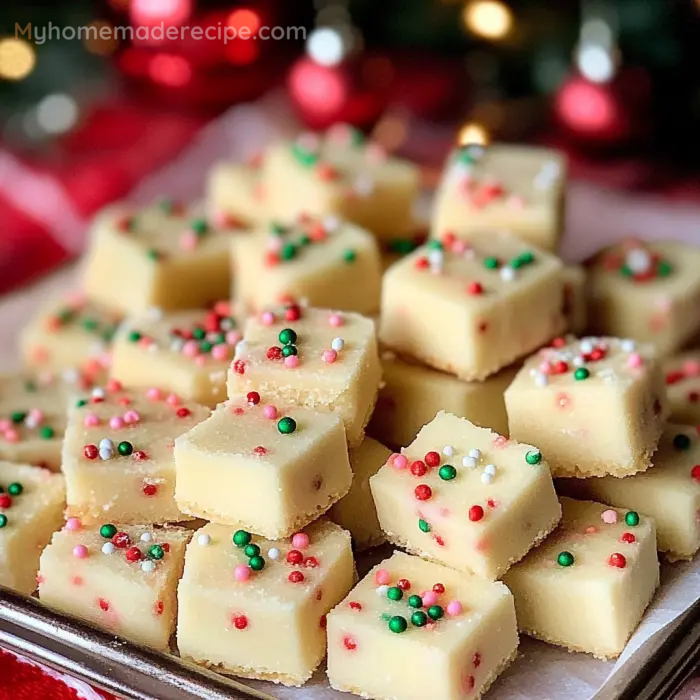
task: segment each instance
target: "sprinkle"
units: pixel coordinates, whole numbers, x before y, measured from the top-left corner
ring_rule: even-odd
[[[432,496],[432,489],[426,484],[420,484],[414,488],[414,495],[416,499],[420,501],[424,501],[429,500]]]
[[[501,280],[505,282],[511,282],[515,279],[516,273],[515,269],[509,266],[505,266],[500,268],[499,273]]]
[[[113,448],[113,444],[111,440],[107,438],[103,438],[99,443],[99,447],[102,451],[102,449],[107,449],[112,450]]]
[[[278,548],[274,547],[268,550],[267,554],[268,558],[274,561],[278,560],[280,556],[280,551]]]
[[[584,367],[580,367],[575,370],[574,375],[574,379],[578,381],[585,380],[590,377],[590,371]]]
[[[628,526],[633,527],[637,526],[639,524],[640,520],[639,514],[635,511],[628,511],[625,516],[625,521]]]
[[[132,424],[139,423],[141,419],[140,415],[137,411],[129,410],[124,413],[123,419],[126,424]]]
[[[469,508],[468,514],[469,520],[473,522],[477,522],[483,519],[484,515],[484,511],[482,507],[478,505],[474,505]]]
[[[125,424],[123,420],[120,416],[114,416],[110,418],[109,425],[111,429],[118,430],[123,428]]]
[[[436,604],[438,600],[438,595],[435,591],[432,590],[424,592],[421,596],[424,607],[428,607]]]
[[[284,358],[284,364],[286,368],[293,369],[297,368],[299,364],[299,360],[298,356],[294,355],[290,355]],[[332,352],[334,351],[329,351]]]
[[[296,570],[289,573],[288,580],[292,583],[302,583],[305,579],[304,574],[300,571]]]
[[[338,313],[332,313],[329,317],[329,324],[333,327],[339,327],[344,325],[344,319],[342,315]]]
[[[541,463],[542,459],[542,453],[538,450],[531,450],[526,453],[525,458],[526,462],[531,465],[536,465]]]
[[[446,608],[447,614],[451,616],[457,616],[461,614],[463,610],[463,605],[458,601],[454,600],[449,602]]]
[[[392,616],[389,621],[389,628],[392,632],[397,633],[402,633],[406,631],[408,624],[405,618],[401,616]]]
[[[162,392],[160,389],[152,387],[147,390],[146,395],[149,400],[162,400]]]
[[[544,387],[548,385],[549,380],[546,374],[540,371],[535,371],[533,376],[536,386],[540,387]]]
[[[390,461],[393,467],[397,469],[405,469],[408,464],[408,460],[404,455],[400,454],[394,454],[390,457]]]
[[[457,477],[457,471],[454,466],[448,464],[441,466],[438,473],[440,478],[444,481],[450,481]]]
[[[492,483],[494,479],[493,475],[487,472],[483,472],[481,475],[480,479],[482,483],[487,485]]]
[[[306,533],[297,533],[292,536],[292,545],[297,549],[303,550],[307,548],[310,542],[309,537]]]
[[[413,475],[417,477],[422,477],[427,473],[428,469],[425,463],[421,460],[416,460],[411,463],[410,470]]]
[[[473,449],[470,449],[468,453],[467,453],[469,457],[471,457],[477,460],[480,459],[481,455],[481,451],[475,448],[471,448]]]
[[[626,560],[625,556],[620,553],[613,553],[609,558],[608,562],[610,566],[617,568],[621,568],[622,569],[626,567]]]
[[[442,453],[446,456],[451,458],[454,454],[454,449],[451,445],[447,445],[443,448]]]
[[[421,531],[425,533],[429,533],[431,529],[429,524],[423,519],[419,519],[418,522],[418,526]]]
[[[83,453],[86,459],[93,460],[97,458],[99,454],[98,448],[93,444],[89,444],[84,446]]]
[[[200,546],[209,546],[211,542],[211,538],[209,534],[205,533],[200,533],[197,538],[197,541]]]
[[[282,434],[291,434],[295,432],[297,428],[296,422],[293,418],[289,417],[283,417],[278,421],[277,425],[278,431]]]
[[[426,625],[428,621],[428,617],[425,612],[419,610],[412,612],[411,618],[411,622],[414,626],[418,627],[422,627]]]
[[[618,516],[617,511],[611,509],[607,509],[601,513],[601,518],[604,523],[609,524],[614,524],[618,521]]]
[[[560,566],[565,567],[571,567],[574,563],[574,555],[567,551],[562,551],[557,557],[557,562]]]
[[[335,337],[331,343],[331,347],[334,351],[339,352],[343,350],[344,346],[344,340],[339,337]]]
[[[233,543],[239,548],[243,548],[248,545],[251,541],[252,537],[250,533],[244,530],[237,530],[234,534],[232,538]]]
[[[276,320],[275,314],[270,311],[266,311],[261,314],[261,321],[263,325],[270,326],[274,324]]]
[[[151,573],[155,570],[156,566],[155,562],[151,560],[144,560],[141,564],[141,568],[143,572],[147,573]]]
[[[676,450],[683,451],[688,450],[691,446],[691,441],[690,437],[684,434],[679,433],[673,437],[673,445]]]
[[[255,391],[247,392],[246,399],[249,405],[259,405],[261,398],[259,393]]]
[[[84,545],[80,544],[73,547],[72,552],[73,557],[80,559],[85,559],[88,555],[88,548]]]
[[[403,592],[401,588],[397,586],[387,588],[387,599],[394,601],[400,601],[403,597]]]
[[[387,570],[383,569],[379,569],[375,574],[375,580],[377,584],[384,585],[389,584],[391,580],[391,575]]]
[[[491,464],[484,466],[484,473],[490,474],[490,475],[495,477],[497,470],[496,466],[492,464]]]
[[[105,461],[111,459],[113,455],[113,453],[111,449],[107,448],[102,448],[102,446],[99,450],[99,455],[101,459]]]
[[[620,540],[625,543],[630,544],[634,543],[636,541],[636,537],[631,533],[630,532],[626,532],[621,535]]]
[[[424,455],[424,460],[425,464],[429,467],[435,467],[439,465],[441,460],[439,453],[434,451],[430,451]]]
[[[234,570],[234,577],[236,581],[241,582],[249,581],[251,570],[249,566],[242,564],[238,564]]]
[[[103,554],[112,555],[115,551],[115,547],[113,543],[111,542],[105,542],[102,546],[101,550]]]
[[[121,456],[130,456],[133,452],[133,445],[127,441],[123,441],[118,444],[117,448],[118,452]]]
[[[324,362],[330,364],[334,363],[337,359],[338,354],[335,350],[331,349],[332,350],[325,350],[322,354],[322,358]]]
[[[472,469],[476,467],[477,463],[475,458],[469,456],[465,456],[462,460],[462,465],[467,468]]]
[[[143,532],[140,538],[140,541],[145,542],[150,542],[154,539],[153,538],[152,534],[149,532]]]
[[[125,551],[125,557],[128,562],[133,563],[140,561],[142,558],[142,554],[141,550],[137,547],[131,547]]]
[[[627,361],[627,365],[631,368],[637,368],[641,367],[644,363],[642,356],[638,353],[635,352],[630,354]]]

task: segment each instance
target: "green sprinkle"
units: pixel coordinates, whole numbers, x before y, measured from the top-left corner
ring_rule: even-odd
[[[76,402],[76,406],[77,408],[81,408],[87,405],[88,403],[89,402],[85,399],[81,399]]]
[[[161,259],[161,254],[156,249],[152,248],[151,248],[146,251],[146,253],[147,257],[153,261],[157,261]]]
[[[4,528],[6,526],[8,522],[8,518],[4,514],[0,514],[0,528]]]
[[[128,340],[131,342],[137,342],[141,340],[143,336],[142,335],[139,331],[134,330],[128,333]]]
[[[318,154],[307,150],[295,143],[292,147],[292,155],[299,164],[305,167],[310,168],[314,166],[318,162],[319,158]]]
[[[100,527],[100,534],[103,538],[107,539],[111,539],[117,532],[117,528],[112,524],[105,524]]]
[[[252,537],[250,533],[244,530],[237,530],[234,534],[232,539],[234,544],[238,547],[243,548],[247,546],[251,541]]]
[[[277,222],[272,222],[270,225],[270,232],[275,235],[280,235],[284,234],[286,230],[284,226]]]
[[[202,353],[209,353],[212,349],[213,345],[210,341],[204,341],[199,344],[199,348]]]
[[[261,556],[257,555],[250,558],[249,563],[250,568],[256,571],[261,571],[265,566],[265,559]]]
[[[418,247],[416,243],[412,240],[408,239],[397,239],[389,242],[389,251],[402,255],[408,254],[414,251]]]
[[[691,445],[691,441],[690,437],[684,434],[676,434],[673,439],[673,445],[676,450],[684,451],[689,449]]]
[[[447,481],[453,480],[457,475],[457,471],[455,467],[451,465],[447,464],[440,467],[438,474],[441,479]]]
[[[302,246],[306,246],[310,245],[311,241],[311,237],[305,234],[299,238],[299,245]]]
[[[441,605],[433,605],[428,608],[427,613],[428,617],[435,621],[441,619],[444,615],[444,611]]]
[[[297,252],[297,248],[295,244],[291,243],[287,243],[283,245],[280,251],[280,259],[287,261],[292,259],[296,256]]]
[[[43,426],[40,430],[39,434],[41,439],[47,440],[52,439],[55,435],[55,431],[52,427],[48,426]]]
[[[590,371],[584,367],[580,367],[575,370],[574,375],[575,380],[579,381],[588,379],[590,376]]]
[[[424,520],[423,519],[419,519],[418,524],[419,529],[423,532],[426,533],[430,532],[431,529],[429,524]]]
[[[195,327],[192,332],[193,338],[196,340],[201,340],[205,338],[206,336],[206,332],[203,328],[199,327]]]
[[[17,424],[21,423],[26,419],[27,413],[23,411],[13,411],[10,416],[13,423]]]
[[[298,338],[297,334],[294,330],[289,328],[286,328],[279,332],[278,338],[280,342],[284,345],[295,344]]]
[[[631,268],[628,265],[624,265],[620,267],[619,272],[625,277],[632,277],[634,274]]]
[[[392,616],[389,621],[389,628],[392,632],[397,633],[402,633],[406,631],[408,624],[405,618],[401,616]]]
[[[70,309],[64,309],[59,312],[57,316],[60,322],[65,325],[69,323],[75,316],[75,312]]]
[[[155,545],[150,546],[147,553],[149,558],[157,560],[163,559],[165,552],[162,546],[158,544],[153,544]]]
[[[660,261],[657,266],[657,275],[661,277],[667,277],[672,273],[673,269],[672,265],[667,261]]]
[[[490,256],[485,258],[483,262],[484,266],[488,269],[497,269],[500,265],[498,258],[494,256]]]
[[[103,330],[102,335],[103,340],[107,342],[111,342],[116,332],[117,328],[114,326],[110,326]]]
[[[127,441],[123,441],[118,444],[117,449],[118,453],[122,456],[130,456],[133,452],[133,445]]]
[[[525,456],[526,462],[531,465],[536,465],[540,463],[542,459],[542,455],[540,451],[528,451]]]
[[[470,165],[474,164],[475,160],[473,156],[470,152],[470,150],[468,146],[459,150],[456,156],[456,160],[461,164],[466,165]]]
[[[23,491],[23,487],[21,483],[17,482],[12,482],[8,487],[8,493],[13,496],[17,496],[21,495]]]
[[[277,426],[280,433],[285,434],[290,434],[294,433],[297,427],[296,421],[290,417],[282,417],[278,422]]]
[[[350,141],[353,146],[359,146],[363,144],[365,139],[364,134],[358,129],[354,127],[349,127]]]
[[[431,250],[437,250],[441,251],[444,250],[444,245],[439,240],[431,239],[427,244],[427,248]]]
[[[27,380],[24,385],[24,388],[26,392],[32,393],[36,391],[37,387],[36,383],[32,380]]]
[[[425,612],[418,610],[413,612],[411,616],[411,621],[414,626],[418,627],[422,627],[426,625],[428,621],[428,617]]]
[[[387,613],[381,613],[380,618],[382,621],[387,622],[391,619],[391,615]]]
[[[285,345],[282,349],[282,353],[283,357],[287,357],[293,355],[297,355],[298,353],[298,349],[293,345]]]
[[[400,601],[403,597],[403,592],[401,588],[396,586],[390,587],[387,591],[387,598],[393,601]]]
[[[98,326],[98,322],[95,319],[87,318],[82,321],[82,327],[86,330],[91,332],[96,330]]]
[[[565,567],[571,567],[574,563],[574,555],[567,551],[564,551],[559,554],[557,558],[557,562],[560,566]]]
[[[206,234],[209,229],[208,222],[202,218],[198,218],[193,220],[190,224],[191,229],[199,236]]]
[[[344,251],[343,256],[343,260],[347,263],[354,263],[357,257],[356,251],[352,250],[353,249],[349,249]]]
[[[422,608],[423,604],[422,598],[418,595],[411,595],[408,600],[408,606],[415,608]]]
[[[259,555],[261,550],[259,546],[251,543],[244,548],[244,555],[250,558],[255,557]]]
[[[639,524],[640,520],[639,514],[635,511],[628,511],[625,516],[625,522],[627,526],[634,527]]]

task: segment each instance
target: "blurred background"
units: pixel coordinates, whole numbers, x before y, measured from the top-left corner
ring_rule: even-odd
[[[101,206],[132,191],[145,177],[172,162],[206,126],[224,118],[239,104],[257,101],[285,122],[319,128],[340,120],[361,126],[387,147],[421,161],[427,185],[433,181],[448,148],[455,141],[525,140],[558,146],[570,155],[573,175],[612,188],[652,193],[668,198],[700,202],[698,171],[700,108],[700,0],[292,0],[126,0],[39,2],[4,0],[0,14],[0,291],[13,286],[78,252],[85,221]],[[225,31],[238,37],[223,41]]]

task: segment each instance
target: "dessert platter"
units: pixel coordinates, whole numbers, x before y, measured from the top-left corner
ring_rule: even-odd
[[[417,237],[414,205],[421,192],[418,166],[387,153],[352,127],[338,124],[323,134],[306,133],[273,144],[249,164],[221,163],[210,172],[205,201],[192,205],[164,198],[145,207],[115,204],[95,218],[83,264],[25,295],[41,301],[13,331],[22,369],[0,377],[0,644],[127,698],[228,698],[434,700],[521,698],[665,697],[700,644],[694,580],[700,571],[700,349],[700,249],[686,243],[628,240],[603,249],[583,266],[566,264],[558,257],[567,188],[566,159],[550,149],[503,144],[459,146],[449,155],[431,208],[429,235]]]

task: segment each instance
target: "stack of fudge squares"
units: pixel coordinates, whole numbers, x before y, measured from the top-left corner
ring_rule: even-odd
[[[0,380],[0,582],[60,610],[128,639],[226,674],[297,686],[307,683],[325,659],[331,687],[377,700],[479,699],[518,654],[520,633],[575,651],[612,659],[620,654],[660,585],[658,551],[671,561],[693,558],[700,546],[700,351],[686,350],[700,338],[700,250],[679,243],[627,240],[600,252],[586,267],[564,264],[557,256],[564,215],[567,164],[554,150],[510,145],[461,146],[450,155],[435,197],[428,239],[413,214],[421,183],[416,165],[391,156],[350,126],[337,125],[324,134],[307,134],[276,144],[247,164],[221,164],[211,171],[205,203],[191,207],[167,199],[142,208],[116,204],[96,217],[77,292],[50,301],[20,334],[23,371]],[[368,571],[367,563],[388,552],[363,553],[387,542],[399,549]]]

